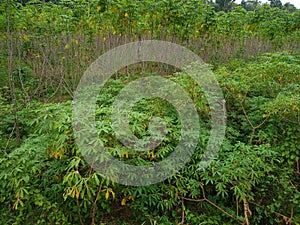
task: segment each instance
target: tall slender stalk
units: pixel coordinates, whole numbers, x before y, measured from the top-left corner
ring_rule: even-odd
[[[14,125],[17,143],[19,147],[21,142],[21,138],[20,134],[19,123],[17,116],[18,109],[17,104],[17,100],[15,90],[15,86],[13,74],[12,70],[13,66],[13,45],[11,29],[11,12],[12,2],[11,0],[7,0],[7,40],[8,60],[8,64],[7,69],[8,79],[10,90],[11,102],[13,106],[14,120]]]

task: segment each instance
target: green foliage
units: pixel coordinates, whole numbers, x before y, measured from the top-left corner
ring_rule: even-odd
[[[274,5],[258,4],[248,1],[243,7],[234,5],[231,1],[218,1],[223,8],[215,12],[213,5],[201,0],[187,1],[140,1],[64,0],[53,3],[31,0],[22,5],[14,1],[8,1],[0,5],[1,42],[0,93],[0,205],[0,224],[148,224],[179,224],[184,220],[184,224],[245,224],[248,219],[250,224],[277,224],[284,223],[299,224],[300,180],[299,176],[300,152],[300,125],[299,121],[300,109],[300,61],[299,52],[266,53],[256,58],[247,53],[255,46],[259,50],[251,54],[255,56],[261,51],[273,51],[288,46],[299,51],[299,32],[300,11],[292,8],[283,10]],[[164,76],[182,86],[192,99],[199,114],[201,130],[197,147],[189,162],[177,173],[163,182],[145,187],[127,187],[112,182],[104,178],[85,162],[75,143],[72,124],[72,102],[65,99],[72,94],[81,75],[89,63],[103,51],[116,44],[144,38],[171,40],[187,45],[197,53],[213,52],[207,57],[212,64],[225,96],[228,117],[226,137],[216,160],[206,170],[200,170],[199,165],[210,134],[210,110],[203,91],[187,74],[180,72]],[[167,157],[174,149],[180,138],[181,122],[175,109],[172,105],[160,98],[143,99],[135,104],[130,115],[130,129],[138,138],[146,138],[150,135],[149,124],[150,118],[159,117],[165,121],[168,133],[162,143],[152,151],[140,153],[126,147],[117,139],[111,125],[111,106],[116,96],[126,84],[142,76],[152,76],[151,72],[140,74],[140,70],[151,68],[161,74],[167,66],[147,63],[126,68],[126,76],[121,71],[108,81],[99,96],[96,106],[96,123],[100,139],[109,153],[121,161],[137,165],[150,165]],[[12,105],[12,93],[7,81],[8,53],[12,54],[12,77],[14,81],[16,104]],[[17,120],[22,144],[17,146],[15,131]],[[8,38],[4,24],[10,23],[10,34]],[[12,52],[7,52],[6,45],[12,44]],[[265,42],[272,47],[262,50]],[[229,53],[231,47],[236,50]]]
[[[297,20],[299,10],[292,12],[281,10],[276,7],[273,8],[266,4],[262,5],[256,4],[254,12],[241,11],[241,7],[235,7],[231,10],[232,1],[221,1],[216,3],[226,11],[231,11],[227,13],[221,12],[215,13],[212,6],[204,3],[200,0],[188,1],[155,1],[151,0],[145,1],[80,1],[61,1],[57,4],[40,2],[31,0],[25,6],[12,5],[12,10],[14,10],[13,25],[14,30],[20,34],[22,40],[29,43],[36,39],[47,39],[49,42],[49,37],[54,34],[59,34],[65,35],[70,34],[84,34],[88,36],[99,34],[105,36],[109,34],[118,35],[149,35],[153,38],[179,37],[185,40],[193,39],[193,37],[210,37],[211,40],[225,34],[215,28],[231,29],[230,33],[239,37],[237,30],[253,35],[259,35],[272,28],[274,33],[269,33],[267,37],[272,39],[279,36],[283,33],[287,36],[299,29],[299,20]],[[51,41],[55,41],[59,45],[62,41],[59,37],[55,35]],[[296,26],[288,23],[295,20]],[[73,40],[69,39],[68,45],[71,46]],[[274,30],[271,26],[277,26]]]
[[[247,63],[233,60],[228,67],[220,67],[216,73],[225,93],[228,113],[228,124],[226,140],[223,144],[216,161],[205,171],[199,171],[199,164],[209,136],[209,117],[205,98],[199,98],[203,92],[184,73],[178,73],[168,77],[186,89],[195,101],[201,120],[202,128],[198,146],[189,163],[178,173],[164,182],[144,187],[124,187],[104,179],[88,165],[84,161],[74,142],[72,127],[71,102],[46,104],[33,101],[18,113],[23,132],[26,137],[21,146],[1,155],[0,173],[1,181],[0,203],[5,206],[1,208],[2,222],[17,224],[71,224],[90,223],[91,219],[106,221],[103,217],[109,213],[127,208],[134,217],[137,224],[147,221],[152,224],[175,224],[181,221],[182,209],[185,213],[186,224],[206,223],[210,224],[223,223],[231,224],[237,221],[244,222],[244,217],[236,214],[236,210],[243,212],[243,205],[247,203],[252,213],[248,215],[250,222],[255,224],[280,219],[279,214],[289,215],[292,206],[295,217],[291,218],[294,222],[298,222],[300,194],[298,184],[297,166],[299,162],[299,126],[298,122],[299,108],[299,57],[284,53],[280,54],[265,54],[255,61]],[[115,138],[109,117],[111,105],[117,93],[129,82],[138,76],[121,76],[117,79],[110,79],[99,96],[96,117],[101,140],[107,147],[110,153],[121,160],[144,163],[153,162],[164,159],[176,144],[179,136],[177,115],[172,106],[159,99],[145,99],[137,103],[132,111],[131,128],[136,135],[142,138],[147,137],[147,121],[153,116],[159,115],[164,112],[164,119],[170,132],[159,148],[150,153],[138,154],[124,147]],[[9,120],[3,120],[2,133],[6,133],[5,127],[9,124]],[[7,105],[2,97],[1,107],[7,111]]]

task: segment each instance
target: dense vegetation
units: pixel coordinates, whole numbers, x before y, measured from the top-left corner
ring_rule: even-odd
[[[203,1],[147,0],[143,1],[127,0],[67,0],[44,2],[39,0],[23,1],[8,0],[0,4],[0,51],[0,182],[0,224],[28,225],[39,224],[89,224],[93,225],[112,224],[300,224],[300,88],[300,10],[287,4],[283,5],[276,1],[262,5],[255,1],[243,1],[240,6],[230,1]],[[197,147],[191,159],[183,169],[163,182],[143,187],[124,186],[105,179],[86,163],[74,141],[72,122],[72,98],[80,78],[89,65],[104,52],[124,43],[146,39],[168,40],[187,47],[200,56],[214,72],[221,86],[226,101],[227,119],[226,136],[216,160],[205,170],[199,172],[199,164],[209,138],[210,120],[210,109],[204,94],[195,81],[183,72],[162,63],[143,63],[126,67],[109,80],[98,97],[96,112],[97,126],[100,138],[111,154],[122,161],[144,165],[162,160],[172,152],[180,137],[180,121],[174,107],[164,100],[157,98],[144,99],[136,104],[132,112],[130,121],[131,129],[136,136],[142,138],[147,137],[149,119],[156,115],[162,117],[168,129],[168,135],[156,149],[140,155],[124,146],[115,137],[110,120],[111,106],[116,96],[126,84],[143,76],[161,75],[177,83],[188,92],[199,114],[201,130]]]

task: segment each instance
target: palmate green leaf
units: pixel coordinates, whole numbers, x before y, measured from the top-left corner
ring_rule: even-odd
[[[96,185],[98,186],[100,183],[100,179],[97,177],[100,176],[96,173],[94,173],[91,178],[92,179],[93,178]],[[102,181],[102,176],[101,179]]]
[[[224,183],[217,183],[216,186],[217,194],[222,196],[223,198],[228,195],[227,190],[226,192],[226,187]]]
[[[81,163],[82,159],[80,157],[76,156],[75,155],[72,159],[71,157],[71,160],[66,168],[67,171],[69,171],[73,170],[78,171],[79,165]]]

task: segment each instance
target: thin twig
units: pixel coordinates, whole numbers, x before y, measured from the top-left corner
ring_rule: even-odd
[[[207,200],[205,198],[201,199],[194,199],[183,197],[181,197],[185,200],[195,202],[202,202]]]
[[[243,225],[244,223],[240,221],[234,216],[231,214],[227,212],[223,209],[208,199],[206,199],[206,203],[207,202],[213,206],[218,209],[225,214],[235,220],[240,224]]]
[[[7,151],[8,146],[14,132],[16,126],[15,124],[12,130],[6,143],[5,147],[3,151],[6,153]]]
[[[264,119],[261,123],[256,126],[254,126],[249,117],[248,114],[247,114],[243,104],[242,101],[239,102],[242,108],[242,110],[245,116],[247,121],[252,128],[251,137],[249,141],[251,144],[256,130],[264,124],[269,118],[269,116]]]
[[[240,224],[243,225],[244,223],[242,222],[237,218],[233,215],[229,213],[214,203],[208,199],[204,197],[205,198],[199,199],[194,199],[182,197],[184,200],[196,202],[204,202],[204,201],[210,204],[219,210],[223,213],[230,217],[231,218],[235,220]]]
[[[92,209],[91,213],[92,219],[91,225],[94,225],[95,223],[95,216],[96,204],[98,200],[100,193],[102,189],[103,179],[102,179],[100,184],[98,188],[96,197],[93,203]]]

